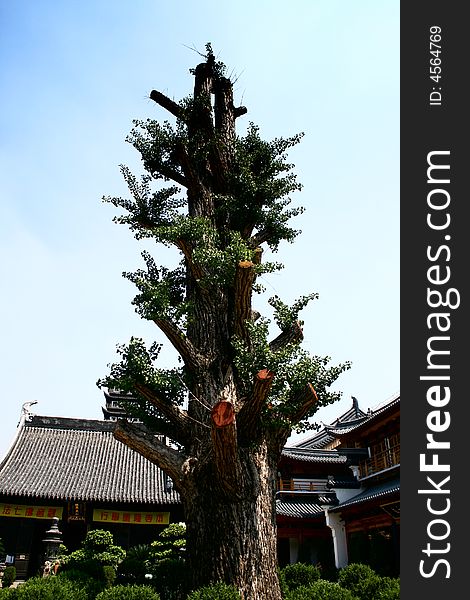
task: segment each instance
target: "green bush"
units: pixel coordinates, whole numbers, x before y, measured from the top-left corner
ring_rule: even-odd
[[[163,600],[184,600],[189,592],[190,586],[189,573],[185,561],[181,559],[173,559],[169,558],[167,559],[159,560],[156,564],[150,567],[148,572],[152,575],[151,585],[157,590]]]
[[[235,586],[226,584],[221,582],[215,584],[203,587],[194,591],[187,596],[187,600],[241,600],[240,594]]]
[[[9,566],[5,568],[2,580],[2,584],[3,588],[9,588],[13,583],[16,579],[16,568],[13,566]]]
[[[39,577],[31,578],[16,588],[15,600],[88,600],[86,591],[82,589],[76,584],[68,580],[54,576],[50,576],[45,578]]]
[[[341,587],[353,590],[356,586],[365,580],[376,576],[375,571],[368,565],[360,563],[352,563],[338,571],[338,582],[341,586]]]
[[[69,569],[60,572],[56,577],[57,579],[69,581],[81,589],[85,591],[87,600],[95,600],[95,597],[104,589],[106,584],[104,578],[105,577],[92,577],[86,572],[75,569]]]
[[[400,583],[398,578],[383,577],[377,574],[372,568],[367,565],[359,563],[353,563],[340,570],[338,578],[338,582],[341,586],[350,590],[358,600],[399,600],[400,596]]]
[[[160,600],[159,594],[149,587],[144,585],[118,585],[104,590],[96,596],[96,600]]]
[[[97,576],[97,568],[100,576],[104,574],[99,566],[111,566],[115,568],[123,561],[126,555],[125,550],[120,547],[113,544],[113,535],[109,531],[96,529],[89,531],[81,545],[81,548],[68,555],[62,557],[65,568],[78,568],[81,570],[86,570],[93,576]]]
[[[102,569],[104,582],[106,587],[110,587],[113,585],[116,578],[116,571],[114,567],[107,565],[106,565],[102,567]]]
[[[16,600],[17,598],[17,589],[15,588],[1,588],[0,586],[0,600]]]
[[[321,579],[308,586],[302,585],[291,591],[285,596],[286,600],[356,600],[351,591],[342,587],[337,583]]]
[[[301,586],[309,586],[320,579],[321,575],[320,569],[313,565],[309,565],[302,563],[297,563],[286,565],[281,571],[283,578],[289,590],[291,591]]]
[[[126,552],[126,557],[118,567],[118,582],[128,584],[145,584],[145,574],[150,572],[149,567],[149,560],[151,553],[151,546],[148,544],[140,544],[131,548]]]
[[[373,595],[370,596],[371,600],[400,600],[400,582],[399,578],[379,577],[379,581],[377,582],[375,590],[369,590]]]

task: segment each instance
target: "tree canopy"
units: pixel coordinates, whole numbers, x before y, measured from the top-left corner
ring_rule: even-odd
[[[139,290],[132,303],[140,317],[156,324],[176,350],[181,362],[169,370],[156,366],[163,345],[133,337],[128,344],[118,346],[119,361],[110,366],[110,374],[97,384],[129,394],[128,411],[142,423],[119,422],[114,435],[161,467],[170,476],[182,498],[188,523],[188,557],[202,557],[191,566],[209,581],[221,576],[247,590],[255,580],[228,547],[237,537],[250,536],[252,548],[260,548],[246,559],[256,565],[261,559],[272,572],[275,559],[275,538],[263,546],[254,539],[276,535],[271,525],[261,532],[259,523],[273,521],[275,472],[281,451],[293,429],[304,430],[314,427],[311,418],[318,408],[336,401],[341,394],[329,388],[350,363],[330,366],[330,357],[313,356],[301,348],[303,333],[299,313],[319,294],[307,293],[290,306],[274,295],[269,301],[280,334],[270,340],[270,321],[253,307],[253,296],[265,293],[259,278],[282,268],[280,263],[262,259],[265,248],[276,254],[282,242],[293,242],[299,232],[289,223],[304,210],[292,205],[292,194],[302,190],[286,154],[301,140],[302,134],[264,142],[258,127],[251,122],[242,136],[236,133],[235,120],[247,113],[246,107],[233,105],[233,82],[207,43],[204,59],[194,70],[194,94],[178,102],[153,89],[149,97],[170,114],[171,121],[137,120],[127,140],[140,153],[145,174],[138,178],[125,165],[120,168],[129,189],[131,198],[104,198],[121,211],[114,221],[128,226],[138,240],[146,238],[177,250],[175,265],[160,266],[149,251],[142,252],[144,267],[123,274]],[[215,514],[231,521],[225,534],[209,532]],[[216,562],[226,565],[208,572],[208,551]],[[156,433],[169,436],[170,446],[157,437]],[[230,515],[222,513],[230,505]]]

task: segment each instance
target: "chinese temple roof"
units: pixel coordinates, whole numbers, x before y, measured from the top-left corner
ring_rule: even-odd
[[[340,454],[334,450],[320,450],[307,448],[285,447],[282,452],[283,457],[292,459],[297,461],[315,463],[328,463],[347,464],[347,456]]]
[[[393,480],[388,480],[369,487],[348,500],[329,510],[335,511],[339,511],[347,507],[355,505],[378,498],[397,495],[400,491],[400,479],[391,479]]]
[[[19,426],[16,438],[6,456],[0,464],[0,494],[48,499],[94,501],[170,504],[179,503],[179,495],[173,490],[165,491],[166,476],[158,467],[113,437],[114,422],[106,421],[30,415]]]
[[[321,449],[326,447],[334,441],[342,436],[362,427],[367,426],[377,419],[382,417],[384,412],[389,410],[397,405],[400,401],[400,395],[397,394],[374,409],[370,409],[366,412],[362,411],[359,407],[357,399],[353,397],[353,402],[352,407],[332,423],[323,427],[319,432],[295,445],[299,448]]]
[[[276,500],[276,514],[279,516],[302,519],[308,519],[320,517],[324,517],[325,512],[324,507],[332,502],[326,501],[324,505],[320,503],[322,499],[318,498],[320,502],[314,502],[307,500],[302,500],[292,499],[280,499]]]

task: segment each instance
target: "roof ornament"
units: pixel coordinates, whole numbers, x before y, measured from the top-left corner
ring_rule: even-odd
[[[21,411],[21,416],[20,420],[18,424],[19,425],[22,419],[26,420],[30,420],[33,414],[29,409],[30,409],[30,407],[38,403],[38,401],[31,401],[23,403]]]
[[[353,407],[356,413],[357,416],[359,412],[359,404],[357,398],[353,396],[351,396],[351,397],[353,401]]]

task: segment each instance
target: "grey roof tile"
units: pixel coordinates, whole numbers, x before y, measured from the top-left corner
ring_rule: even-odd
[[[0,493],[6,495],[31,496],[61,500],[73,500],[94,501],[173,504],[179,502],[179,496],[175,491],[165,492],[165,476],[158,467],[114,438],[112,432],[115,423],[93,420],[34,416],[21,426],[16,439],[7,455],[0,465]]]
[[[399,479],[395,479],[386,481],[370,487],[364,490],[355,496],[340,504],[331,509],[333,511],[337,511],[350,506],[359,504],[366,501],[399,493],[400,489],[400,483]]]

